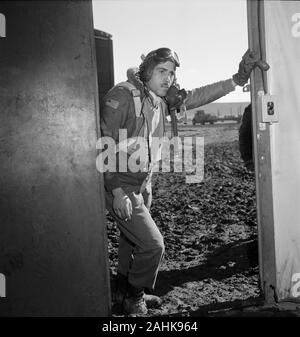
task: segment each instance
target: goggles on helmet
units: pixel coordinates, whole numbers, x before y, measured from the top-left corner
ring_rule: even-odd
[[[178,56],[175,51],[173,51],[168,48],[159,48],[159,49],[152,51],[145,57],[143,61],[144,61],[150,58],[154,58],[159,61],[163,61],[172,60],[175,64],[175,66],[179,67],[180,65],[179,59]]]

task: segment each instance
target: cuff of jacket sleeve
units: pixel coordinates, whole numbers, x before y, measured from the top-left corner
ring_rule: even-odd
[[[228,93],[235,90],[235,86],[237,85],[233,80],[232,78],[229,79],[224,81],[223,84],[223,89]]]
[[[104,175],[104,182],[106,190],[110,192],[114,189],[121,187],[121,184],[119,180],[118,175],[117,173],[105,172]]]

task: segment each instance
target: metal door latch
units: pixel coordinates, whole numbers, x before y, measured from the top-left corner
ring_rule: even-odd
[[[279,111],[276,96],[267,94],[259,94],[258,97],[259,102],[261,106],[262,116],[262,122],[265,123],[270,123],[279,122],[278,109]]]

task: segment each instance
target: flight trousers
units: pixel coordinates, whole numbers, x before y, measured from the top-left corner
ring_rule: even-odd
[[[162,260],[165,248],[163,238],[149,211],[151,205],[152,195],[151,186],[146,188],[141,194],[139,186],[127,186],[122,188],[130,199],[132,204],[132,215],[130,220],[125,221],[119,218],[115,213],[112,206],[113,202],[113,197],[111,193],[106,192],[106,207],[117,223],[120,233],[118,256],[118,273],[128,277],[128,282],[133,286],[137,288],[145,288],[150,290],[154,289],[155,284],[160,264]]]

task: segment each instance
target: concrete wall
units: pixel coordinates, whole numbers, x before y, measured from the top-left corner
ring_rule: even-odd
[[[18,316],[107,316],[110,310],[108,266],[102,178],[96,170],[96,151],[98,102],[91,1],[56,1],[6,2],[0,1],[0,13],[5,14],[7,27],[6,38],[0,38],[0,233],[0,272],[6,276],[6,298],[0,298],[0,314]]]

